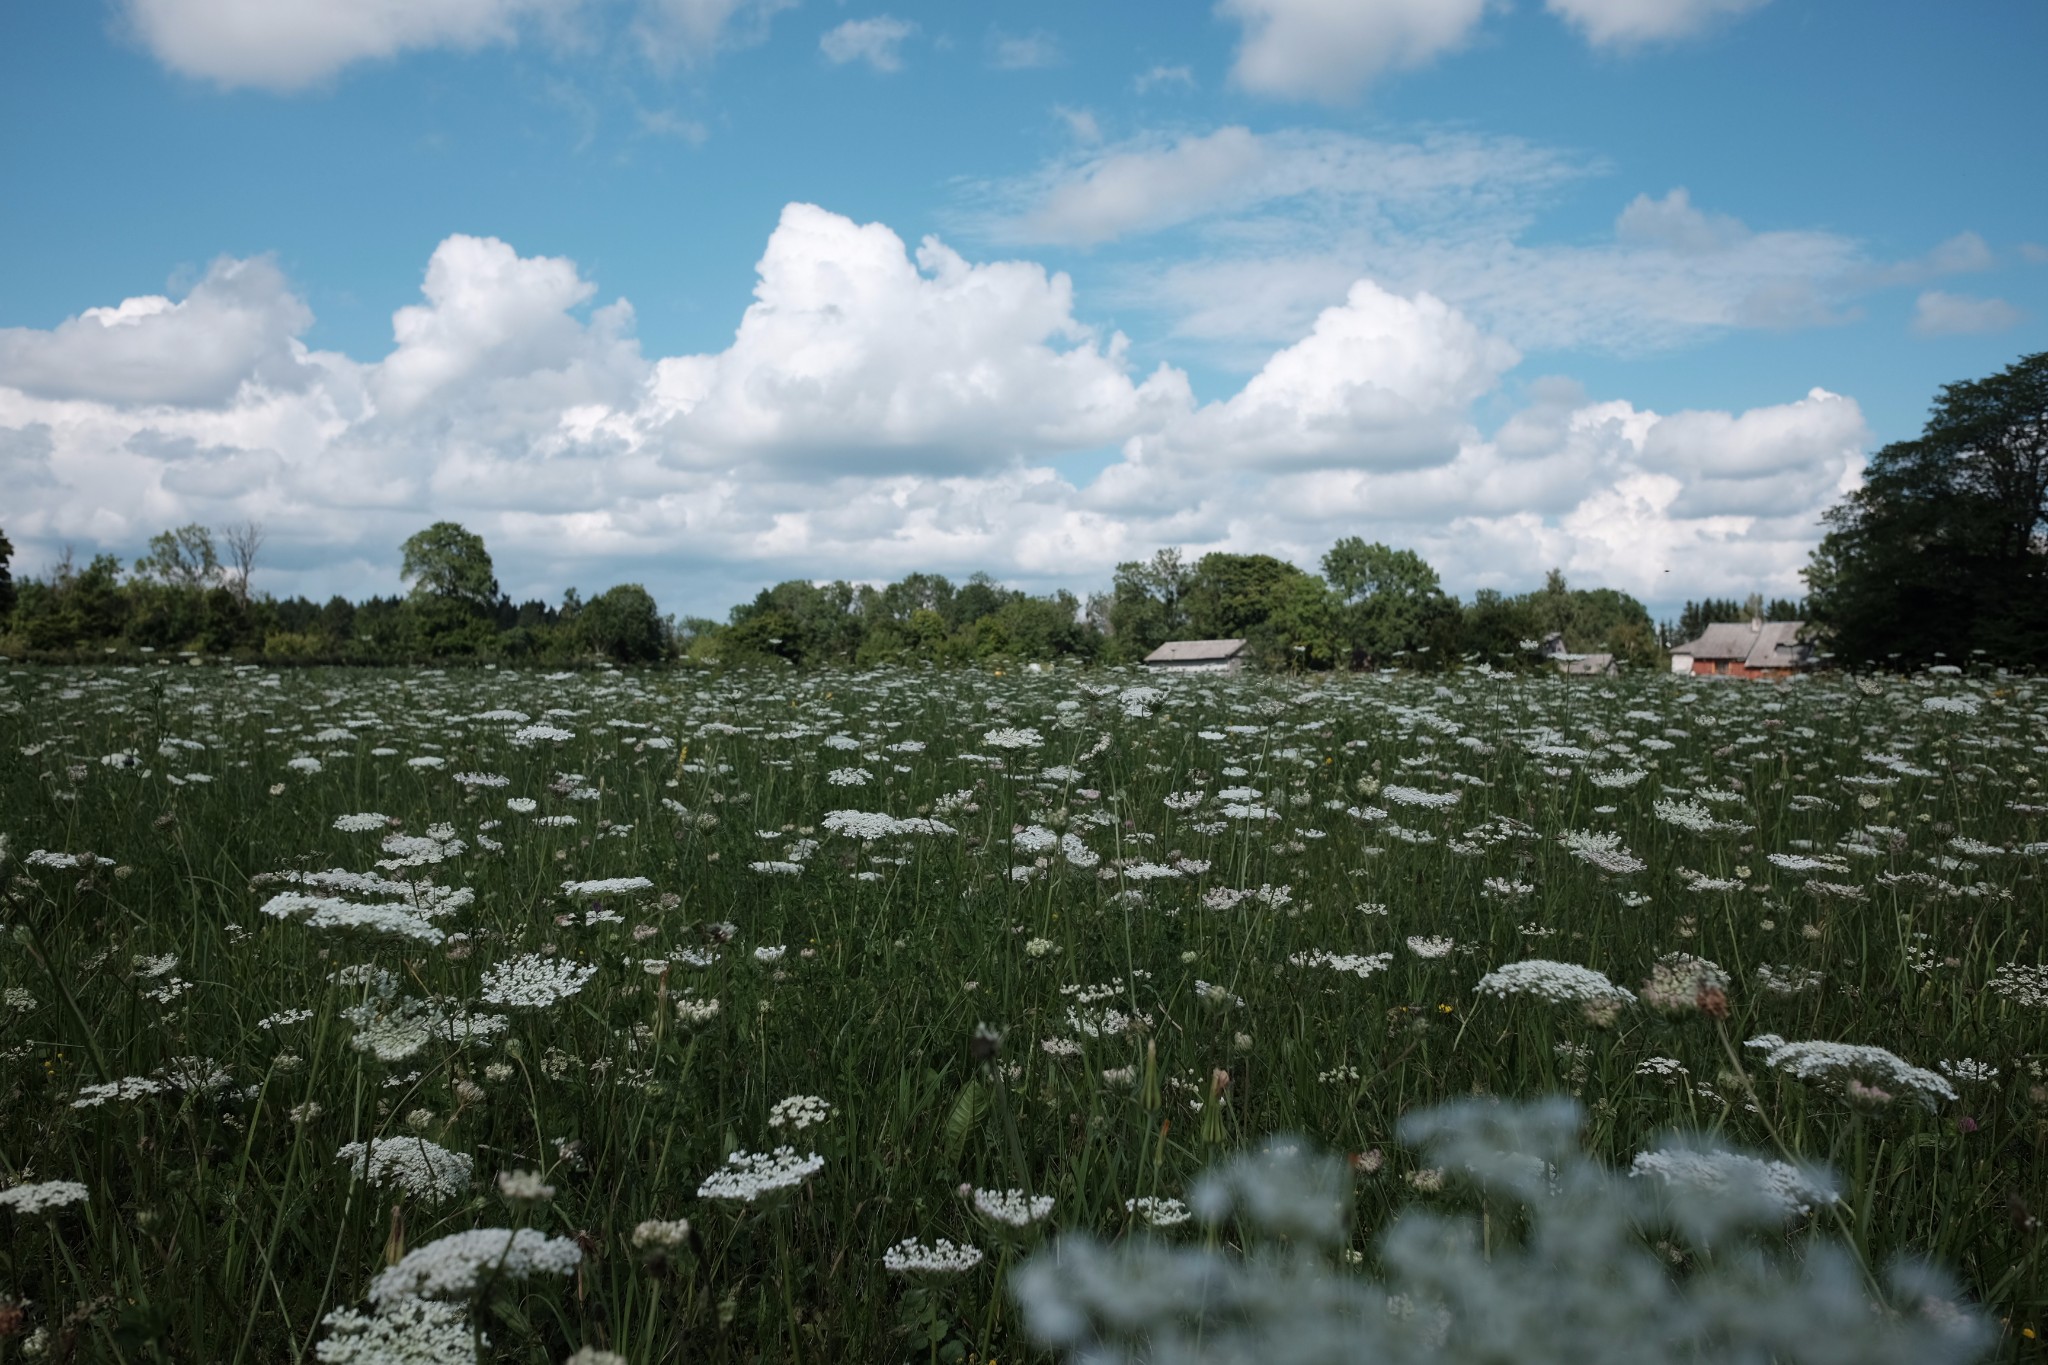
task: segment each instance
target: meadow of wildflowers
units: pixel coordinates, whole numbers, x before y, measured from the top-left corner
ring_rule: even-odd
[[[1120,671],[743,674],[333,671],[165,666],[0,674],[0,1360],[325,1361],[1181,1360],[1526,1359],[1672,1358],[1921,1360],[2030,1355],[2048,1319],[2041,1253],[2048,1143],[2048,684],[2004,677],[1811,678],[1781,687],[1678,678],[1150,676]]]

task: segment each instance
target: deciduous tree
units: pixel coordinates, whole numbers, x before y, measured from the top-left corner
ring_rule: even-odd
[[[1813,617],[1829,650],[1849,662],[1908,665],[1942,656],[2030,666],[2048,664],[2048,352],[2029,355],[1987,379],[1949,384],[1940,389],[1920,438],[1888,445],[1871,458],[1862,486],[1826,513],[1828,530],[1805,571]]]

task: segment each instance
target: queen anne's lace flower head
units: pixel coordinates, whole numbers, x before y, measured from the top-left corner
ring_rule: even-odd
[[[423,1138],[406,1136],[348,1143],[338,1150],[337,1158],[348,1165],[352,1174],[376,1184],[394,1184],[419,1197],[431,1200],[446,1200],[458,1197],[468,1189],[473,1169],[473,1158],[466,1154],[453,1152]]]
[[[483,1228],[443,1237],[407,1253],[399,1262],[380,1273],[369,1287],[369,1298],[377,1303],[406,1298],[453,1300],[472,1298],[493,1280],[521,1280],[540,1275],[567,1275],[575,1271],[583,1256],[573,1239],[549,1237],[533,1229]]]
[[[970,1245],[957,1244],[943,1237],[929,1244],[913,1238],[907,1239],[887,1249],[883,1256],[883,1267],[890,1272],[954,1274],[972,1269],[985,1259],[984,1252]]]
[[[1187,1206],[1178,1199],[1150,1196],[1143,1196],[1125,1200],[1126,1211],[1136,1214],[1153,1227],[1171,1227],[1187,1222],[1191,1215]]]
[[[1533,959],[1506,965],[1486,974],[1475,988],[1476,992],[1504,998],[1513,995],[1530,995],[1549,1002],[1580,1004],[1625,1003],[1633,999],[1630,991],[1616,985],[1600,972],[1583,966],[1539,959]]]
[[[1623,847],[1619,835],[1586,831],[1569,831],[1559,837],[1559,842],[1575,856],[1609,873],[1622,874],[1644,871],[1648,864]]]
[[[1382,789],[1381,796],[1397,804],[1428,809],[1445,809],[1457,804],[1461,794],[1456,792],[1432,792],[1427,790],[1398,785],[1388,785]]]
[[[725,1167],[715,1171],[700,1184],[698,1195],[703,1198],[726,1199],[752,1203],[766,1196],[797,1187],[823,1167],[824,1158],[814,1153],[799,1157],[790,1146],[782,1146],[767,1154],[736,1152],[728,1157]]]
[[[691,1225],[687,1219],[669,1220],[652,1219],[643,1221],[636,1226],[632,1235],[632,1245],[637,1249],[645,1251],[668,1251],[681,1247],[690,1239]]]
[[[579,881],[566,881],[561,884],[563,894],[575,898],[580,898],[627,894],[652,889],[653,883],[649,878],[636,876]]]
[[[1957,1093],[1949,1081],[1938,1073],[1911,1065],[1882,1047],[1823,1041],[1789,1042],[1771,1033],[1749,1040],[1744,1046],[1763,1052],[1763,1065],[1804,1082],[1844,1093],[1862,1102],[1884,1103],[1898,1097],[1909,1097],[1931,1110],[1939,1100],[1955,1101]]]
[[[1629,1174],[1658,1180],[1668,1185],[1683,1186],[1707,1195],[1750,1194],[1781,1210],[1785,1217],[1806,1216],[1817,1206],[1833,1204],[1839,1197],[1822,1177],[1782,1161],[1761,1159],[1734,1152],[1670,1149],[1636,1155]]]
[[[973,1193],[972,1201],[976,1210],[991,1220],[1011,1227],[1022,1228],[1046,1218],[1053,1208],[1054,1200],[1050,1195],[1027,1196],[1023,1190],[997,1190],[976,1188]]]
[[[464,1305],[414,1298],[396,1298],[382,1305],[373,1315],[351,1308],[335,1309],[322,1320],[327,1333],[315,1347],[314,1359],[324,1365],[468,1365],[475,1360],[475,1343]]]
[[[768,1122],[774,1128],[788,1128],[798,1131],[826,1122],[834,1112],[831,1105],[821,1097],[799,1095],[786,1098],[776,1103],[771,1109]]]
[[[57,1180],[37,1183],[25,1183],[0,1191],[0,1206],[22,1215],[32,1215],[88,1201],[89,1191],[84,1184],[72,1181]]]
[[[549,1007],[580,992],[596,973],[596,965],[530,954],[495,964],[484,973],[481,997],[488,1003],[518,1008],[541,1009]]]
[[[834,833],[868,842],[883,838],[912,835],[952,834],[957,832],[953,827],[940,820],[924,817],[897,818],[884,813],[849,810],[830,811],[819,821],[823,828]]]

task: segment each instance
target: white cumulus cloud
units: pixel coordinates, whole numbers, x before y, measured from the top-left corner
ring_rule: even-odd
[[[1520,359],[1516,352],[1431,295],[1398,296],[1365,279],[1353,283],[1343,303],[1323,310],[1306,338],[1275,353],[1238,393],[1168,425],[1158,436],[1134,441],[1131,469],[1162,466],[1170,477],[1186,462],[1238,469],[1256,465],[1291,467],[1337,464],[1358,469],[1389,469],[1446,463],[1469,430],[1468,408]]]
[[[406,51],[440,47],[466,49],[514,41],[522,20],[558,16],[582,3],[577,0],[121,0],[126,24],[151,54],[172,70],[224,86],[290,91],[323,81],[354,63],[394,57]]]
[[[10,329],[0,350],[0,479],[21,570],[36,572],[66,543],[130,554],[163,526],[262,519],[274,546],[260,585],[275,592],[391,591],[401,540],[432,520],[455,519],[484,535],[514,595],[643,580],[671,610],[712,612],[777,578],[987,571],[1031,587],[1101,588],[1114,564],[1163,546],[1281,553],[1307,566],[1344,534],[1413,547],[1439,566],[1452,589],[1528,587],[1548,568],[1646,596],[1793,592],[1822,508],[1856,477],[1867,436],[1854,401],[1824,392],[1744,412],[1657,413],[1553,379],[1534,382],[1519,410],[1489,431],[1476,419],[1518,359],[1510,345],[1446,299],[1357,278],[1229,396],[1198,406],[1179,371],[1129,372],[1124,339],[1083,322],[1069,280],[1029,260],[971,261],[933,237],[912,248],[887,227],[792,203],[766,242],[753,301],[723,350],[668,357],[644,355],[625,300],[605,301],[572,260],[523,255],[493,237],[449,236],[426,263],[420,301],[396,312],[390,349],[369,360],[304,347],[305,307],[267,261],[223,261],[181,298],[113,303],[46,330]],[[1061,471],[1073,454],[1111,462],[1091,479]],[[131,345],[127,328],[183,328]]]
[[[1485,13],[1486,0],[1219,0],[1215,12],[1242,25],[1244,32],[1231,71],[1232,82],[1248,91],[1283,98],[1339,103],[1354,99],[1373,79],[1385,71],[1419,66],[1462,45]]]
[[[933,236],[922,241],[913,259],[899,236],[881,224],[860,225],[811,205],[787,206],[758,267],[757,297],[725,352],[663,360],[657,367],[652,400],[676,459],[721,461],[739,450],[766,459],[924,465],[999,464],[1020,454],[1112,443],[1188,403],[1185,377],[1164,367],[1138,385],[1126,373],[1122,335],[1101,339],[1074,317],[1071,281],[1028,261],[971,264]]]
[[[179,301],[156,295],[132,297],[115,306],[91,308],[47,331],[23,328],[0,329],[0,383],[45,397],[98,399],[123,403],[209,404],[224,401],[249,379],[290,388],[302,381],[293,339],[311,325],[312,314],[268,258],[215,261],[204,278]]]

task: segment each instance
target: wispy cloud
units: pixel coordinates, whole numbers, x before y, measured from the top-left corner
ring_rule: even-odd
[[[903,68],[901,50],[903,43],[917,32],[916,24],[885,15],[864,19],[847,21],[822,34],[819,48],[827,60],[836,65],[860,61],[881,72],[896,72]]]
[[[1012,70],[1044,68],[1056,65],[1062,60],[1062,52],[1056,37],[1042,30],[1020,36],[994,30],[989,39],[991,65],[999,69]]]
[[[1185,65],[1155,65],[1135,78],[1133,84],[1136,93],[1142,95],[1163,89],[1195,90],[1196,84],[1191,68]]]
[[[1586,347],[1621,352],[1667,347],[1727,329],[1838,324],[1881,272],[1852,238],[1814,228],[1760,229],[1696,203],[1682,186],[1624,202],[1606,239],[1543,240],[1541,223],[1568,191],[1606,172],[1598,160],[1514,138],[1439,132],[1404,141],[1308,130],[1261,133],[1231,125],[1205,133],[1148,135],[1068,155],[1013,180],[974,187],[975,225],[993,240],[1087,246],[1170,233],[1147,243],[1144,259],[1115,262],[1105,292],[1116,305],[1164,315],[1173,335],[1256,347],[1294,336],[1359,277],[1448,299],[1523,349]],[[1957,243],[1933,254],[1953,266],[1972,254]]]
[[[1547,10],[1575,27],[1594,48],[1628,49],[1676,41],[1699,34],[1717,23],[1761,7],[1769,0],[1546,0]]]
[[[2018,324],[2024,316],[2020,309],[2002,299],[1991,297],[1976,297],[1939,291],[1925,291],[1918,296],[1911,326],[1915,333],[1925,337],[1990,333],[2005,330]]]

